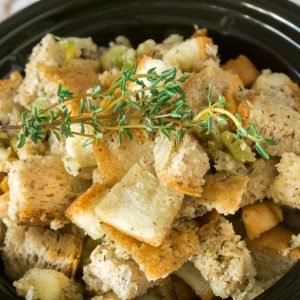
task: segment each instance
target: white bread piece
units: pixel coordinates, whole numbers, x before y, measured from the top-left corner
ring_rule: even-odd
[[[131,259],[125,259],[118,256],[114,249],[104,244],[97,247],[91,254],[91,263],[84,267],[84,272],[83,279],[85,282],[88,291],[98,294],[103,294],[112,291],[122,300],[126,299],[130,299],[143,294],[147,291],[147,289],[155,285],[157,283],[153,281],[148,281],[144,274],[136,263]]]
[[[19,87],[22,82],[22,77],[20,73],[18,72],[12,72],[9,78],[7,79],[0,80],[0,120],[1,124],[5,124],[9,123],[13,118],[14,121],[15,117],[12,115],[18,115],[19,110],[19,106],[15,103],[14,102],[14,97],[16,96],[18,87]]]
[[[152,39],[148,39],[138,45],[136,52],[138,58],[139,57],[146,56],[159,59],[162,59],[163,55],[171,48],[183,42],[183,36],[176,34],[172,34],[166,38],[162,43],[157,43]]]
[[[212,99],[216,99],[216,96],[223,95],[225,99],[230,105],[227,109],[232,112],[236,112],[237,104],[235,97],[236,92],[243,86],[243,84],[238,76],[238,75],[225,71],[218,65],[220,64],[214,62],[204,68],[199,72],[192,75],[189,78],[185,83],[183,87],[186,92],[186,99],[192,110],[194,117],[202,109],[208,106],[207,96],[208,94],[208,87],[210,83],[212,87]]]
[[[95,208],[104,198],[108,193],[109,189],[104,186],[98,184],[91,187],[72,203],[67,209],[65,213],[66,218],[76,225],[80,228],[84,230],[86,234],[87,234],[95,240],[100,238],[105,234],[98,219],[95,212]]]
[[[148,280],[156,280],[167,277],[170,274],[180,268],[181,265],[192,255],[196,252],[199,246],[199,241],[197,233],[198,228],[199,228],[197,224],[191,221],[187,221],[185,222],[178,222],[171,230],[161,246],[155,247],[137,240],[129,236],[124,234],[110,226],[105,224],[102,225],[107,235],[115,244],[117,248],[128,254],[133,258],[140,268],[145,274]]]
[[[98,145],[94,145],[94,154],[98,165],[97,180],[96,182],[110,187],[119,182],[134,164],[144,160],[146,164],[153,162],[153,142],[151,137],[143,130],[132,130],[132,139],[131,141],[127,135],[124,135],[122,145],[120,145],[118,138],[118,134],[114,134],[100,141]]]
[[[268,191],[277,174],[277,171],[275,167],[277,160],[276,158],[270,158],[268,161],[262,158],[255,161],[252,165],[252,169],[248,175],[249,179],[245,193],[243,194],[243,198],[241,204],[242,207],[253,203],[257,201],[262,201],[268,195]]]
[[[247,284],[254,280],[255,273],[255,269],[252,258],[249,251],[247,250],[245,242],[241,240],[240,236],[236,235],[231,224],[223,216],[218,216],[207,224],[200,228],[199,233],[200,245],[198,251],[191,259],[195,266],[201,273],[204,278],[209,284],[215,295],[224,298],[231,296],[236,290],[242,288],[244,289]]]
[[[73,38],[65,39],[58,38],[51,34],[47,34],[33,49],[25,70],[26,75],[22,84],[20,87],[17,99],[24,107],[30,109],[33,102],[35,100],[39,97],[45,97],[45,91],[50,100],[56,101],[56,99],[50,99],[53,97],[53,93],[49,94],[47,90],[49,89],[47,82],[41,77],[45,76],[41,74],[41,66],[45,67],[48,66],[51,70],[62,67],[62,69],[68,65],[72,68],[65,71],[76,71],[80,73],[80,70],[88,69],[95,70],[95,63],[91,63],[91,59],[86,59],[86,55],[93,60],[96,54],[97,48],[95,44],[88,39]],[[78,81],[78,88],[76,88],[76,85],[72,85],[76,90],[79,88],[85,85],[79,83],[84,83],[87,80],[91,80],[85,78],[79,74],[70,74],[67,78],[74,77],[72,78],[81,77],[82,82]],[[69,55],[70,49],[74,59],[70,59]],[[57,90],[57,82],[55,82],[55,94]],[[67,48],[65,41],[70,44]],[[89,86],[84,89],[89,88],[93,86]],[[82,53],[84,54],[81,60]]]
[[[183,194],[176,191],[162,184],[152,173],[145,169],[139,164],[135,164],[128,172],[118,184],[114,185],[112,189],[96,207],[96,214],[99,220],[116,228],[122,232],[139,240],[150,244],[154,246],[158,246],[162,244],[178,213],[182,204]]]
[[[33,143],[30,139],[26,139],[24,146],[22,148],[18,148],[17,150],[17,154],[19,158],[19,159],[23,160],[30,157],[30,156],[39,155],[44,155],[46,151],[46,144],[41,141],[40,141],[36,144]]]
[[[26,271],[34,267],[54,269],[63,272],[66,276],[70,277],[74,276],[78,265],[82,247],[82,237],[78,232],[72,233],[63,233],[58,231],[54,231],[37,226],[26,226],[14,225],[11,220],[10,222],[5,222],[8,227],[5,238],[2,257],[4,262],[6,275],[11,279],[17,280],[24,275]]]
[[[300,209],[300,156],[295,154],[291,152],[288,152],[283,154],[281,158],[280,163],[276,166],[279,174],[275,179],[269,189],[269,194],[276,204],[277,203],[290,206],[295,208]]]
[[[65,210],[70,203],[70,200],[74,195],[70,184],[69,177],[65,170],[62,162],[59,157],[51,156],[32,156],[24,160],[20,160],[13,163],[9,174],[9,178],[10,200],[8,213],[10,218],[17,221],[20,224],[48,225],[53,221],[61,221],[65,220],[63,215]]]
[[[178,45],[176,45],[163,55],[163,60],[185,72],[199,71],[205,65],[205,61],[209,59],[217,61],[217,53],[218,49],[216,45],[214,45],[212,39],[205,36],[188,39]]]
[[[200,196],[202,192],[202,187],[205,183],[204,176],[209,169],[210,168],[208,155],[199,143],[196,137],[191,133],[185,132],[180,142],[176,147],[174,139],[170,141],[167,137],[160,133],[156,137],[153,150],[154,154],[154,164],[156,173],[158,178],[169,186],[185,194],[193,196]]]
[[[208,174],[204,177],[205,181],[205,185],[203,187],[203,191],[198,201],[201,204],[207,207],[208,210],[216,209],[219,213],[227,215],[229,214],[233,214],[240,208],[243,196],[247,188],[247,184],[249,180],[247,175],[228,175],[228,173],[218,172],[214,174]]]
[[[267,150],[271,156],[280,156],[286,152],[293,152],[300,155],[300,114],[290,107],[283,103],[272,100],[263,94],[258,95],[260,96],[256,96],[251,105],[250,102],[250,112],[247,121],[248,123],[252,123],[256,126],[257,132],[262,134],[265,138],[270,138],[276,141],[278,145],[266,145]]]
[[[182,265],[180,269],[177,270],[174,274],[184,280],[195,292],[202,300],[209,300],[213,299],[214,295],[208,283],[203,277],[198,269],[196,269],[194,265],[190,262],[186,262],[186,263]]]
[[[72,279],[70,279],[60,272],[54,271],[56,270],[46,269],[32,268],[26,272],[22,278],[17,281],[14,281],[13,285],[16,287],[17,295],[25,298],[29,300],[56,300],[60,299],[69,300],[83,300],[82,287]]]
[[[300,258],[300,247],[294,249],[286,253],[286,249],[289,247],[289,243],[293,233],[287,229],[283,226],[279,224],[272,229],[260,235],[260,237],[253,240],[245,239],[248,248],[251,252],[254,260],[257,272],[257,280],[271,281],[271,285],[272,284],[287,273],[292,267]]]
[[[254,90],[265,93],[269,97],[276,102],[284,104],[290,107],[299,112],[300,112],[300,90],[298,85],[289,78],[286,74],[282,73],[271,72],[271,71],[267,69],[262,71],[262,73],[256,80],[252,87]]]
[[[203,216],[205,213],[206,215],[207,210],[206,206],[202,205],[199,200],[201,198],[189,196],[185,196],[183,200],[182,206],[180,211],[179,218],[181,218],[188,219],[188,220]]]

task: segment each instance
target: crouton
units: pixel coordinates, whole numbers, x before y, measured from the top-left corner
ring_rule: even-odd
[[[208,93],[208,89],[209,83],[212,87],[212,99],[214,99],[219,95],[225,96],[225,94],[230,105],[228,108],[232,112],[234,112],[237,106],[235,95],[238,90],[242,84],[238,76],[230,73],[221,69],[217,63],[211,64],[203,69],[199,72],[190,76],[183,86],[186,92],[186,99],[192,110],[194,117],[202,109],[208,106],[207,97]]]
[[[143,294],[147,291],[147,289],[158,283],[152,281],[148,281],[143,272],[140,270],[138,265],[131,259],[126,259],[119,257],[113,249],[104,244],[97,247],[91,254],[91,263],[84,267],[84,272],[83,279],[86,284],[87,290],[93,293],[102,294],[112,291],[122,300],[125,299],[130,299]]]
[[[147,56],[152,58],[161,59],[166,52],[173,47],[183,42],[183,36],[176,34],[172,34],[166,38],[162,43],[156,43],[153,39],[149,39],[145,41],[138,45],[136,52],[138,58],[140,57]]]
[[[95,240],[101,238],[104,234],[99,221],[97,217],[96,218],[95,208],[109,192],[107,188],[103,186],[98,184],[91,187],[72,203],[67,209],[65,213],[66,218],[76,225],[81,228],[91,237]]]
[[[16,287],[16,289],[18,296],[25,297],[28,299],[53,300],[61,299],[70,300],[83,300],[82,288],[79,284],[74,282],[74,280],[67,277],[62,273],[54,270],[46,269],[32,268],[26,272],[22,278],[12,284]]]
[[[26,139],[24,146],[21,148],[17,148],[17,154],[19,158],[20,159],[22,160],[34,155],[44,155],[46,151],[46,144],[39,140],[37,144],[34,144],[30,139]]]
[[[293,234],[292,232],[287,229],[283,226],[279,224],[271,230],[267,231],[260,235],[260,237],[253,240],[245,239],[248,248],[251,252],[254,259],[257,272],[257,278],[260,280],[271,280],[273,283],[281,277],[299,260],[300,256],[300,248],[292,249],[294,250],[288,252],[289,255],[283,256],[284,251],[289,247],[289,242]]]
[[[54,231],[37,226],[21,226],[6,222],[8,227],[4,242],[3,253],[2,257],[4,262],[5,270],[5,274],[11,279],[16,280],[22,277],[25,273],[25,272],[34,267],[41,268],[47,268],[56,270],[64,273],[66,276],[71,277],[75,274],[79,260],[82,246],[82,237],[78,232],[72,233],[65,233],[57,231]]]
[[[300,156],[295,154],[291,152],[288,152],[283,154],[279,164],[276,166],[279,174],[275,179],[271,185],[269,190],[269,194],[276,204],[277,203],[290,206],[295,208],[300,209],[300,180],[299,176],[300,172]]]
[[[206,153],[195,137],[190,132],[185,132],[179,144],[175,148],[175,140],[171,141],[162,134],[158,134],[155,140],[154,149],[154,162],[156,173],[159,179],[164,182],[169,186],[185,194],[193,196],[200,196],[202,192],[202,187],[205,181],[204,181],[203,177],[210,167],[209,163],[209,159]]]
[[[257,79],[253,85],[253,89],[257,92],[257,91],[262,92],[275,102],[284,104],[292,108],[298,112],[300,112],[300,90],[299,86],[295,83],[286,75],[282,73],[277,73],[273,72],[273,73],[269,70],[263,70],[261,75]]]
[[[111,190],[96,207],[96,214],[100,221],[109,224],[122,232],[139,240],[150,244],[154,246],[159,246],[162,244],[178,213],[182,204],[183,194],[180,193],[164,185],[151,173],[143,168],[140,164],[135,164],[122,179],[120,183],[116,184]]]
[[[112,292],[108,292],[110,293],[107,293],[103,295],[99,296],[95,296],[89,300],[120,300],[116,294]]]
[[[167,52],[163,56],[163,60],[180,69],[185,72],[199,71],[205,65],[205,61],[209,59],[217,60],[217,46],[214,45],[212,39],[204,36],[188,39],[178,45],[174,46]]]
[[[114,134],[108,137],[103,140],[99,141],[98,145],[94,145],[94,153],[98,167],[97,182],[108,186],[112,186],[121,180],[122,178],[131,167],[142,159],[151,162],[153,161],[153,143],[151,138],[145,131],[137,130],[132,130],[132,141],[126,136],[122,137],[124,138],[121,146],[118,139],[118,134]]]
[[[184,264],[175,272],[175,275],[181,278],[189,285],[190,285],[197,295],[203,300],[209,300],[213,299],[214,295],[207,281],[204,279],[199,270],[196,269],[194,265],[190,262],[188,262]]]
[[[300,155],[300,114],[290,107],[281,102],[274,101],[262,94],[258,96],[256,96],[254,101],[252,104],[248,119],[248,123],[253,123],[256,127],[258,133],[262,134],[265,138],[270,138],[276,141],[278,145],[266,145],[267,150],[271,156],[280,156],[286,152],[293,152]]]
[[[270,201],[265,201],[262,203],[256,203],[243,207],[242,212],[242,218],[244,223],[248,238],[251,240],[260,236],[264,232],[269,230],[276,226],[278,223],[283,221],[283,215],[280,207],[272,202]]]
[[[19,87],[22,82],[22,77],[19,72],[12,72],[9,78],[7,79],[0,80],[0,120],[1,124],[6,124],[10,122],[12,118],[14,119],[13,115],[18,113],[19,109],[18,105],[14,102],[14,97],[16,96],[18,87]]]
[[[10,200],[9,193],[10,192],[7,192],[1,195],[0,196],[0,219],[5,218],[3,217],[7,217],[8,212],[9,198]]]
[[[238,75],[242,81],[244,85],[245,86],[249,86],[256,80],[259,75],[259,71],[258,70],[248,57],[244,55],[240,55],[235,59],[231,59],[229,60],[222,66],[224,70],[229,70]]]
[[[103,224],[103,227],[106,232],[108,237],[112,239],[118,247],[130,254],[145,274],[148,280],[155,280],[166,277],[166,276],[180,268],[180,267],[190,256],[194,254],[199,246],[198,236],[196,232],[198,227],[192,222],[182,222],[173,228],[161,246],[157,247],[154,247],[148,244],[141,242],[118,231],[109,225]]]
[[[207,207],[208,210],[216,209],[220,213],[227,215],[228,214],[234,214],[240,207],[243,195],[246,189],[248,181],[248,176],[233,175],[229,175],[223,172],[219,172],[215,174],[209,174],[204,177],[206,182],[203,188],[203,192],[198,202],[203,205]]]
[[[182,218],[188,219],[192,219],[203,216],[207,211],[207,208],[199,202],[201,201],[199,197],[186,196],[183,200],[183,203],[180,212],[179,217]]]
[[[269,160],[261,159],[256,160],[251,167],[253,167],[248,176],[249,180],[245,193],[243,194],[243,198],[240,206],[245,206],[253,203],[257,201],[261,201],[267,196],[269,188],[271,184],[274,180],[276,176],[277,172],[275,166],[277,159],[275,158],[270,158]]]
[[[53,221],[58,220],[64,220],[64,211],[70,203],[70,199],[74,196],[70,185],[69,178],[59,157],[49,156],[31,156],[30,158],[14,162],[8,175],[9,179],[10,199],[8,212],[9,216],[12,220],[16,220],[20,224],[43,225],[49,225]]]
[[[237,289],[242,288],[255,278],[255,270],[250,253],[247,249],[244,241],[241,241],[240,236],[235,234],[232,225],[223,217],[220,216],[200,228],[199,233],[200,245],[198,250],[195,255],[191,259],[195,266],[201,273],[204,278],[209,284],[215,295],[224,298],[228,297],[234,293]]]
[[[48,98],[52,101],[56,101],[56,97],[50,98],[56,94],[58,82],[61,78],[63,86],[70,88],[74,88],[74,92],[78,92],[78,89],[86,89],[93,86],[96,75],[94,75],[95,66],[88,60],[87,64],[82,63],[89,58],[94,59],[96,55],[97,47],[91,40],[75,38],[67,39],[60,39],[51,34],[47,34],[33,50],[25,69],[26,75],[20,87],[17,99],[24,107],[31,109],[32,104],[38,97]],[[45,95],[46,90],[51,93]]]

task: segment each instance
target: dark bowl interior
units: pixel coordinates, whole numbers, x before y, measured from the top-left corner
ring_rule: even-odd
[[[32,48],[48,31],[61,36],[91,36],[100,45],[105,45],[117,35],[121,34],[129,37],[134,45],[146,39],[151,38],[160,41],[172,33],[178,33],[188,37],[193,31],[193,25],[196,24],[200,27],[207,27],[216,44],[220,45],[219,53],[222,61],[232,58],[242,53],[247,55],[260,69],[265,68],[284,72],[299,83],[300,75],[300,62],[299,58],[300,42],[300,7],[286,0],[274,0],[270,1],[256,0],[239,1],[235,0],[142,0],[71,0],[67,1],[55,0],[49,1],[45,0],[33,5],[0,24],[0,76],[5,77],[13,70],[24,70],[25,63]],[[267,300],[300,299],[300,265],[298,264],[282,279],[270,289],[256,299]],[[16,299],[12,287],[4,277],[0,275],[0,299]]]

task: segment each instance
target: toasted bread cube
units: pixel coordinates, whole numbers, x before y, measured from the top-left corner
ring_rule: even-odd
[[[199,245],[197,233],[198,226],[197,226],[192,222],[182,222],[173,228],[161,246],[155,247],[137,240],[120,232],[109,225],[103,224],[103,227],[106,232],[108,237],[112,239],[119,248],[131,255],[131,256],[136,262],[145,274],[148,280],[156,280],[167,276],[178,269],[189,257],[195,253]]]
[[[153,153],[152,155],[153,143],[151,138],[145,131],[137,130],[132,130],[132,140],[130,140],[128,136],[124,136],[122,145],[120,145],[117,134],[113,134],[112,136],[100,141],[98,145],[94,145],[94,153],[98,167],[97,182],[108,186],[112,186],[120,181],[124,175],[128,172],[131,167],[142,160],[150,164],[153,160]]]
[[[57,231],[54,231],[37,226],[22,226],[5,222],[8,227],[4,242],[3,253],[2,259],[3,258],[5,269],[5,274],[11,279],[16,280],[20,278],[30,269],[35,267],[40,268],[47,268],[56,270],[62,272],[67,276],[70,277],[74,276],[78,265],[82,247],[82,237],[78,232],[72,233],[65,233]]]
[[[207,98],[209,83],[212,87],[211,93],[212,99],[216,99],[219,94],[225,96],[225,90],[228,102],[230,102],[230,106],[227,108],[233,111],[236,109],[237,103],[235,98],[235,94],[239,89],[242,85],[241,81],[238,76],[231,73],[223,70],[217,63],[211,63],[200,71],[200,72],[190,75],[189,79],[184,83],[183,87],[186,92],[186,99],[192,110],[194,117],[204,108],[208,106]]]
[[[283,221],[283,215],[280,207],[270,201],[265,201],[262,203],[256,203],[243,207],[242,212],[242,219],[244,223],[248,238],[251,240],[258,237],[263,233],[275,227],[278,223]]]
[[[254,259],[257,272],[257,278],[260,280],[270,280],[272,284],[285,274],[300,258],[300,247],[294,249],[288,252],[288,255],[283,255],[289,247],[289,243],[293,233],[280,224],[268,231],[267,231],[260,235],[260,237],[253,240],[246,239],[247,247],[251,252]]]
[[[187,196],[183,199],[183,203],[181,208],[179,217],[182,218],[188,219],[192,219],[203,216],[203,215],[207,213],[207,207],[202,204],[201,203],[201,199],[198,197]]]
[[[198,71],[205,65],[205,61],[209,59],[216,60],[217,62],[217,46],[214,45],[212,39],[208,37],[204,36],[199,36],[199,37],[188,39],[178,45],[176,45],[169,50],[168,52],[164,54],[163,59],[165,61],[176,67],[180,68],[183,72],[187,72]]]
[[[235,293],[238,289],[242,288],[244,289],[250,282],[254,280],[255,270],[251,255],[247,249],[245,243],[241,240],[240,236],[236,235],[231,224],[222,216],[218,216],[207,224],[200,228],[199,233],[200,245],[198,250],[191,260],[195,265],[195,266],[201,273],[204,278],[209,284],[215,295],[224,298],[226,298]]]
[[[67,209],[65,213],[66,218],[76,225],[81,228],[91,237],[95,240],[101,238],[104,234],[100,223],[97,217],[95,212],[95,208],[103,199],[107,195],[109,191],[106,187],[98,184],[91,187],[72,203]]]
[[[229,70],[236,74],[240,77],[242,81],[245,86],[249,86],[256,80],[259,75],[259,71],[258,70],[248,57],[244,55],[240,55],[235,59],[231,59],[226,62],[223,66],[224,71],[225,70]]]
[[[216,209],[220,213],[227,215],[228,214],[234,214],[240,207],[241,202],[248,183],[248,176],[234,175],[229,175],[223,172],[218,172],[214,174],[209,174],[204,177],[206,182],[203,188],[203,192],[198,202],[207,207],[208,210]]]
[[[14,97],[16,96],[18,88],[22,82],[22,77],[20,73],[18,72],[12,72],[9,78],[7,79],[0,80],[0,120],[1,124],[6,124],[10,122],[12,119],[14,122],[15,118],[14,115],[18,115],[18,112],[20,107],[15,103],[14,102]]]
[[[75,93],[84,92],[89,88],[93,87],[97,82],[97,75],[95,71],[100,63],[96,58],[97,46],[93,43],[91,39],[84,39],[76,38],[60,39],[51,34],[47,34],[33,50],[31,54],[25,70],[26,75],[19,90],[18,99],[21,105],[31,110],[32,103],[37,99],[41,97],[46,98],[53,102],[57,100],[56,94],[58,82],[60,79],[63,86],[71,89]],[[71,108],[77,108],[76,104],[75,107],[71,106]],[[77,101],[72,101],[75,105]]]
[[[16,289],[18,296],[25,297],[28,299],[53,300],[61,299],[70,300],[83,300],[82,289],[80,285],[67,277],[62,273],[54,270],[46,269],[33,268],[28,270],[22,278],[12,284],[16,287]]]
[[[300,209],[300,156],[295,154],[291,152],[288,152],[283,154],[279,164],[276,166],[279,174],[275,179],[270,188],[269,193],[275,203],[277,203],[290,206],[295,208]]]
[[[247,188],[243,196],[243,200],[242,201],[241,206],[245,206],[253,203],[257,201],[261,201],[268,196],[268,191],[270,186],[274,180],[277,174],[277,170],[276,170],[275,166],[277,159],[271,157],[268,161],[262,158],[257,160],[253,163],[252,168],[248,176],[249,177],[249,181],[247,185]]]
[[[74,196],[70,185],[69,176],[66,172],[60,158],[53,156],[32,156],[27,159],[14,162],[8,175],[9,177],[10,198],[8,214],[12,220],[16,220],[19,224],[48,225],[53,221],[58,221],[65,220],[63,215],[65,210],[70,203],[70,199]]]
[[[256,96],[251,106],[251,109],[247,121],[248,123],[252,123],[256,126],[257,132],[263,134],[264,137],[272,139],[276,141],[278,145],[266,145],[267,150],[271,156],[280,156],[286,152],[293,152],[300,155],[300,114],[292,108],[286,104],[270,98],[263,94]]]
[[[131,259],[125,259],[118,256],[115,250],[105,244],[99,246],[92,252],[90,264],[84,267],[84,273],[83,280],[85,281],[88,291],[98,294],[103,294],[112,291],[121,299],[130,299],[143,294],[147,291],[147,289],[158,283],[152,281],[148,281],[144,274],[136,263]]]
[[[19,159],[23,160],[35,155],[45,155],[46,149],[46,144],[39,140],[37,144],[34,144],[30,139],[26,139],[24,146],[21,148],[17,148],[16,151]]]
[[[10,198],[9,196],[9,192],[7,192],[1,195],[0,196],[0,219],[5,218],[3,217],[7,217],[8,211],[9,202]]]
[[[211,300],[215,297],[208,283],[203,277],[198,269],[196,269],[194,265],[190,262],[186,262],[188,263],[183,264],[180,269],[178,269],[175,273],[175,275],[183,279],[195,292],[202,300]]]
[[[109,224],[122,232],[154,246],[158,246],[162,244],[180,209],[183,198],[182,194],[162,184],[153,174],[146,170],[139,164],[135,164],[122,179],[120,183],[116,184],[101,202],[96,207],[96,213],[100,221]]]
[[[170,140],[162,134],[158,134],[155,140],[154,151],[154,162],[156,173],[159,179],[164,182],[169,186],[185,194],[193,196],[200,196],[202,192],[202,187],[205,181],[204,181],[203,177],[210,167],[209,163],[209,159],[206,153],[193,134],[186,132],[179,144],[176,148],[174,142]]]
[[[103,295],[99,296],[95,296],[89,300],[120,300],[118,296],[113,292],[108,292],[110,293],[107,293]]]

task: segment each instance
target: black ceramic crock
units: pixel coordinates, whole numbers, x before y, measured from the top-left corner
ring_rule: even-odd
[[[146,39],[151,38],[159,41],[173,33],[178,33],[188,37],[193,31],[193,24],[209,28],[209,35],[213,37],[216,44],[220,45],[220,56],[223,61],[242,53],[247,55],[260,69],[266,68],[287,73],[294,80],[299,82],[300,76],[300,7],[286,0],[247,0],[243,1],[233,0],[81,0],[43,0],[29,7],[0,24],[0,77],[5,77],[13,70],[24,70],[25,63],[32,48],[46,33],[50,32],[62,36],[91,36],[100,45],[105,45],[117,35],[121,34],[130,38],[134,45]],[[259,296],[256,300],[300,300],[300,264],[298,263],[288,274],[268,290]],[[4,275],[0,275],[0,300],[18,299],[15,295],[12,285],[5,279]],[[1,266],[1,274],[3,274],[3,266]]]

